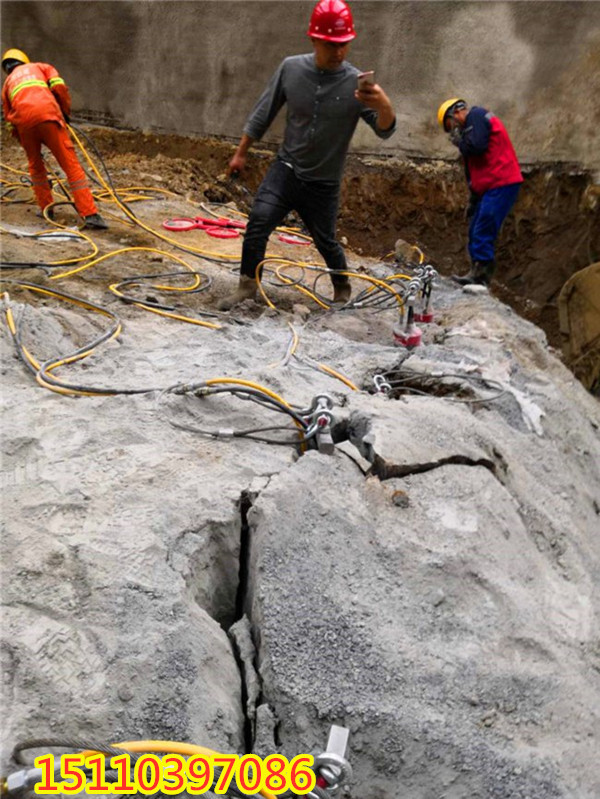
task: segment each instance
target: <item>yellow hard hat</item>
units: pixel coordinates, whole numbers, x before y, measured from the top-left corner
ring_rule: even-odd
[[[452,106],[459,102],[464,104],[464,107],[466,107],[466,103],[463,99],[459,98],[452,98],[447,100],[440,105],[437,113],[437,117],[439,125],[443,128],[444,124],[444,120],[447,113]]]
[[[19,61],[23,63],[30,63],[30,60],[27,55],[23,52],[17,49],[12,48],[6,51],[2,57],[2,66],[8,60],[15,60]]]

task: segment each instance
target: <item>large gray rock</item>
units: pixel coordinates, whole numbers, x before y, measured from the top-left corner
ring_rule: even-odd
[[[457,354],[496,378],[507,390],[498,400],[468,405],[433,395],[396,400],[352,394],[347,401],[345,431],[360,452],[355,463],[339,451],[333,459],[311,453],[273,479],[248,514],[252,530],[251,613],[258,641],[265,700],[277,711],[281,741],[288,749],[309,751],[319,743],[330,720],[351,727],[351,758],[357,779],[350,792],[353,797],[469,798],[594,799],[600,792],[596,763],[600,730],[600,629],[597,610],[600,598],[600,476],[599,407],[552,358],[529,328],[486,301],[488,313],[482,318],[460,303],[457,310],[470,320],[444,346],[427,348],[428,364],[414,355],[405,363],[417,371],[459,373]],[[519,355],[507,353],[507,342],[523,337]],[[359,466],[372,462],[370,478]],[[499,395],[488,388],[480,396]]]
[[[334,397],[336,452],[330,457],[244,440],[213,440],[189,429],[256,428],[282,421],[259,405],[226,397],[132,396],[70,399],[43,391],[12,355],[12,344],[3,335],[4,499],[3,657],[6,716],[3,761],[17,740],[53,734],[73,738],[177,738],[239,753],[252,746],[265,755],[277,745],[287,756],[322,748],[330,723],[350,726],[350,758],[357,777],[349,792],[356,799],[394,797],[462,799],[596,799],[600,791],[594,758],[600,733],[599,591],[599,407],[547,349],[543,335],[488,296],[466,297],[443,282],[434,296],[438,321],[424,330],[424,346],[411,355],[392,346],[393,311],[259,317],[248,325],[226,324],[220,332],[193,329],[124,308],[124,334],[80,365],[57,370],[63,378],[90,385],[157,388],[223,375],[254,380],[301,408],[323,391]],[[24,310],[26,345],[41,359],[70,351],[98,333],[99,326],[77,311],[45,307]],[[399,400],[352,390],[318,365],[332,367],[361,388],[372,390],[375,372],[396,372],[402,363],[415,394]],[[226,632],[246,610],[253,635],[238,621],[232,643]],[[301,339],[289,359],[290,319]],[[269,288],[273,298],[290,302],[283,289]],[[223,288],[232,278],[212,267]],[[94,281],[84,287],[96,299]]]

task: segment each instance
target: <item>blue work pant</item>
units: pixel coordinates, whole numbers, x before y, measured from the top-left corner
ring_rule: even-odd
[[[291,168],[278,159],[271,166],[257,192],[246,229],[242,251],[241,274],[250,277],[255,277],[257,266],[264,258],[269,236],[291,210],[296,210],[313,239],[328,268],[332,270],[346,270],[347,266],[344,252],[335,235],[340,191],[339,185],[300,180]]]
[[[504,220],[517,199],[521,184],[517,183],[489,190],[482,194],[470,221],[468,249],[472,261],[493,261],[495,256],[495,242]]]

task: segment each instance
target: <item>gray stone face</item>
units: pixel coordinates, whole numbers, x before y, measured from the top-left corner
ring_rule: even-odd
[[[440,279],[435,295],[436,323],[424,328],[423,346],[409,354],[391,345],[397,312],[258,314],[251,324],[208,331],[160,320],[126,306],[123,335],[81,365],[61,368],[59,374],[89,385],[160,388],[225,375],[264,384],[299,408],[324,391],[333,397],[335,452],[330,456],[240,439],[214,439],[170,425],[169,420],[197,429],[254,428],[282,421],[258,404],[221,395],[201,398],[160,395],[66,398],[41,389],[12,353],[12,343],[3,332],[4,514],[2,664],[6,716],[3,765],[18,740],[51,735],[109,741],[155,738],[188,741],[224,751],[296,754],[322,749],[331,723],[349,727],[354,780],[347,794],[355,799],[395,798],[596,799],[600,790],[596,765],[600,723],[599,407],[548,349],[542,334],[488,295],[469,297]],[[12,298],[30,350],[44,359],[66,351],[98,332],[86,316],[60,307],[28,307]],[[410,392],[398,398],[373,394],[373,374],[383,372],[397,389],[399,369]],[[300,336],[296,354],[285,362],[291,322]],[[363,390],[354,391],[317,365],[328,364]],[[279,303],[286,291],[268,286],[269,294]]]
[[[447,796],[593,796],[595,783],[581,780],[573,761],[585,771],[591,763],[598,733],[598,678],[591,608],[598,597],[593,573],[577,551],[586,541],[571,528],[567,570],[541,547],[519,501],[486,467],[442,466],[427,473],[383,482],[362,476],[347,459],[308,454],[292,469],[275,478],[250,513],[253,530],[253,618],[260,632],[261,671],[267,700],[278,709],[283,742],[309,749],[317,743],[327,719],[352,729],[352,761],[358,778],[352,796],[395,796],[400,788],[412,796],[431,796],[433,782],[448,790]],[[392,499],[397,486],[409,493],[410,506],[399,509]],[[390,407],[386,432],[399,422]],[[302,525],[289,526],[289,516],[303,518]]]
[[[487,300],[486,313],[456,326],[444,349],[428,348],[425,355],[444,359],[426,364],[414,354],[404,365],[427,374],[452,371],[453,352],[484,363],[483,372],[512,375],[498,403],[466,404],[432,396],[391,399],[352,393],[345,407],[349,437],[379,476],[368,477],[340,452],[333,459],[310,453],[271,481],[249,514],[252,531],[252,617],[259,639],[260,668],[266,701],[277,709],[283,745],[309,750],[317,745],[329,720],[350,727],[352,760],[357,778],[351,796],[376,797],[444,795],[450,797],[594,797],[600,787],[592,766],[600,728],[600,681],[598,677],[598,550],[599,474],[598,406],[590,397],[573,398],[573,380],[550,381],[560,373],[535,342],[524,339],[515,356],[506,352],[509,339],[525,332],[520,322],[496,313]],[[530,355],[546,359],[546,374],[531,366]],[[467,307],[458,305],[449,315],[463,315]]]

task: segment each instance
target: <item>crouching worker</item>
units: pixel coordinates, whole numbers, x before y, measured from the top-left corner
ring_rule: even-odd
[[[462,285],[473,284],[489,285],[495,270],[495,243],[503,222],[516,200],[523,180],[515,151],[503,123],[492,113],[481,107],[476,106],[470,109],[464,99],[454,98],[443,102],[438,110],[438,123],[449,135],[451,141],[459,150],[464,160],[466,176],[470,191],[470,200],[466,215],[469,220],[468,249],[472,264],[470,272],[467,276],[452,276],[455,281]]]
[[[71,108],[71,99],[67,86],[54,67],[44,63],[30,63],[28,56],[20,50],[10,49],[2,56],[2,68],[7,74],[2,93],[2,106],[5,120],[11,125],[27,156],[30,175],[38,204],[42,211],[53,202],[53,196],[41,152],[41,148],[44,143],[53,154],[66,175],[76,208],[83,221],[84,228],[106,229],[107,225],[98,212],[88,185],[86,176],[79,162],[66,126]]]
[[[358,85],[359,70],[345,60],[355,34],[351,12],[344,0],[320,0],[313,10],[308,31],[314,52],[287,57],[280,65],[248,118],[240,143],[229,165],[228,172],[234,174],[244,171],[248,151],[252,144],[263,136],[284,104],[288,107],[284,137],[277,156],[259,188],[251,211],[243,245],[240,282],[237,290],[219,303],[220,310],[227,310],[245,299],[256,296],[256,269],[264,257],[269,236],[291,210],[298,212],[331,273],[335,302],[348,302],[352,289],[347,276],[338,273],[347,269],[344,251],[335,236],[342,174],[347,150],[358,121],[362,118],[380,138],[389,138],[395,130],[395,116],[389,98],[376,82]]]

